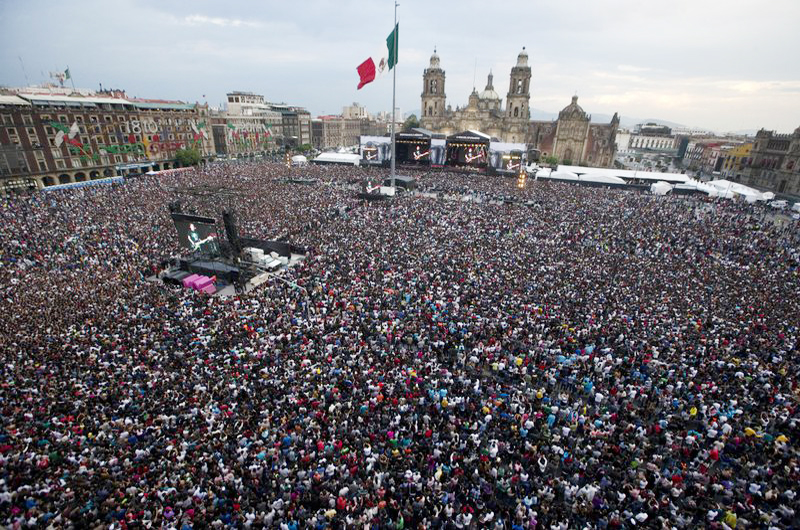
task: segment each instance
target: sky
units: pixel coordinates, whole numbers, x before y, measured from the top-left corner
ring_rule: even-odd
[[[473,87],[483,90],[490,68],[494,73],[494,89],[505,99],[510,70],[524,45],[532,68],[531,108],[557,113],[576,95],[587,113],[665,120],[721,132],[767,129],[790,133],[800,125],[800,0],[773,0],[767,4],[736,0],[575,0],[547,1],[399,0],[399,60],[396,71],[397,105],[404,114],[421,108],[422,74],[435,47],[446,75],[447,104],[464,106]],[[49,72],[69,67],[76,87],[125,89],[129,96],[197,101],[219,106],[229,91],[242,90],[263,94],[268,100],[304,106],[314,115],[341,113],[342,107],[358,101],[372,113],[391,110],[392,82],[388,75],[358,90],[357,65],[381,50],[393,26],[393,0],[206,1],[102,0],[47,1],[35,0],[0,0],[0,85],[19,86],[46,81]]]

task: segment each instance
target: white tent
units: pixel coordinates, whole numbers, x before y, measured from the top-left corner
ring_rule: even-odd
[[[634,181],[663,181],[671,183],[678,183],[687,182],[690,178],[685,174],[629,170],[610,168],[558,165],[558,171],[564,171],[576,173],[581,176],[596,175],[605,175],[617,177],[623,179],[627,182]]]
[[[360,156],[356,154],[326,152],[321,154],[313,160],[314,163],[321,164],[334,164],[359,165],[360,161]]]
[[[650,187],[651,194],[663,196],[671,192],[673,188],[671,184],[663,181],[654,182]]]
[[[571,180],[578,181],[579,179],[578,175],[572,172],[558,170],[560,171],[551,172],[549,176],[544,178],[548,178],[564,180]]]
[[[717,193],[711,196],[717,196],[727,198],[731,198],[739,196],[743,198],[748,202],[765,201],[775,197],[771,192],[765,193],[750,187],[724,179],[709,181],[707,185],[713,188]]]
[[[578,180],[585,182],[589,182],[609,184],[626,184],[626,182],[621,178],[615,176],[604,174],[587,174],[585,175],[580,175]]]
[[[291,165],[294,166],[304,166],[308,164],[308,161],[306,157],[302,155],[296,155],[291,158]]]

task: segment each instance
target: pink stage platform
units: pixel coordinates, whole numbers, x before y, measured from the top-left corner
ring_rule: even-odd
[[[184,279],[182,282],[184,287],[193,289],[207,293],[212,294],[216,292],[216,288],[211,278],[203,275],[192,274]]]

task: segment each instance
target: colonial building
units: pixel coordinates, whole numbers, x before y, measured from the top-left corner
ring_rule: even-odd
[[[733,180],[739,182],[742,180],[742,173],[747,163],[747,160],[751,157],[751,153],[753,148],[753,142],[747,142],[734,146],[724,154],[721,169],[722,177],[726,179]]]
[[[794,196],[800,196],[800,126],[791,134],[780,134],[762,129],[756,134],[755,141],[746,165],[743,169],[743,183],[752,186]]]
[[[92,180],[113,176],[143,173],[149,170],[169,169],[176,166],[176,150],[184,148],[196,148],[204,160],[213,155],[214,149],[207,106],[176,101],[130,98],[120,91],[90,92],[65,95],[42,88],[17,90],[0,94],[0,193]]]
[[[530,121],[530,90],[531,68],[528,64],[528,55],[524,47],[510,73],[505,109],[502,99],[493,87],[493,74],[489,73],[486,88],[479,94],[475,89],[470,95],[466,107],[453,109],[446,102],[445,84],[446,76],[436,52],[430,57],[430,64],[423,74],[423,87],[420,126],[434,132],[449,135],[467,130],[478,130],[501,141],[528,144],[529,148],[540,151],[542,156],[554,156],[564,163],[610,166],[613,162],[616,147],[615,140],[619,119],[616,113],[609,124],[591,123],[591,118],[577,103],[577,96],[573,98],[572,103],[563,109],[556,121]]]
[[[616,150],[616,134],[619,124],[619,119],[616,112],[609,124],[591,123],[591,117],[577,104],[578,96],[573,96],[571,104],[564,108],[555,121],[530,121],[528,144],[539,151],[543,157],[552,156],[565,165],[586,165],[600,167],[610,167],[613,163]]]
[[[348,118],[342,115],[327,115],[318,117],[312,120],[312,144],[314,148],[322,150],[358,145],[360,136],[379,136],[384,134],[386,127],[384,123],[368,118]]]
[[[282,135],[282,115],[265,102],[264,96],[250,92],[235,91],[227,94],[227,111],[211,111],[211,121],[216,153],[234,158],[246,158],[259,156],[276,149],[279,139]]]

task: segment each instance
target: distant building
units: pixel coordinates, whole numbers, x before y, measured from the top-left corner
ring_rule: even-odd
[[[175,152],[183,148],[196,148],[204,161],[215,154],[208,105],[171,100],[128,98],[123,91],[67,91],[45,87],[30,87],[3,91],[0,96],[0,194],[41,188],[53,185],[89,181],[111,176],[135,174],[176,167]]]
[[[644,124],[638,124],[634,130],[635,134],[646,136],[657,136],[668,137],[672,136],[672,132],[671,128],[665,125],[661,125],[656,123],[651,122]]]
[[[618,129],[615,138],[616,153],[621,155],[627,154],[631,152],[630,148],[631,132],[626,129]]]
[[[751,155],[754,144],[753,142],[747,142],[733,147],[725,153],[721,168],[721,173],[723,178],[739,182],[742,180],[744,170]]]
[[[671,151],[677,151],[677,138],[670,136],[663,136],[636,134],[630,136],[629,148],[635,150]]]
[[[311,145],[312,141],[311,117],[309,112],[304,108],[282,104],[271,104],[272,108],[282,114],[282,131],[283,141],[285,145],[295,147],[306,144]]]
[[[356,118],[347,118],[337,115],[328,115],[315,118],[312,122],[313,137],[312,144],[316,149],[322,150],[343,147],[350,147],[358,145],[360,136],[379,136],[384,135],[386,124],[369,118],[360,119]]]
[[[422,112],[420,126],[434,132],[448,135],[467,130],[476,130],[505,142],[527,143],[529,148],[539,150],[542,156],[556,156],[561,162],[607,166],[612,165],[616,147],[616,132],[619,125],[619,119],[616,113],[609,124],[591,123],[591,117],[577,104],[577,96],[573,97],[572,103],[560,111],[558,121],[530,121],[530,91],[531,69],[528,63],[528,55],[524,47],[510,73],[505,109],[502,100],[493,85],[493,74],[489,73],[486,88],[480,93],[473,89],[466,106],[453,108],[446,104],[445,82],[446,76],[436,52],[431,56],[429,67],[423,72],[423,91],[421,95]]]
[[[238,158],[243,157],[247,158],[260,156],[277,148],[277,138],[282,135],[282,115],[265,102],[264,96],[250,92],[235,91],[227,94],[227,111],[212,112],[211,120],[216,151],[218,155],[224,155]]]
[[[352,105],[343,107],[342,117],[346,119],[368,119],[369,115],[365,107],[358,104],[355,101]]]
[[[800,196],[800,126],[792,134],[780,134],[762,129],[757,132],[751,153],[742,171],[742,182],[748,185],[778,193]]]
[[[619,116],[615,113],[609,124],[591,123],[591,117],[577,104],[578,96],[573,96],[572,103],[563,109],[555,121],[531,121],[530,126],[529,144],[540,151],[542,156],[555,156],[562,164],[587,165],[601,167],[608,167],[612,165],[616,151],[616,134],[619,124]]]

